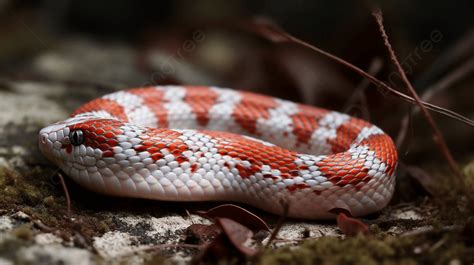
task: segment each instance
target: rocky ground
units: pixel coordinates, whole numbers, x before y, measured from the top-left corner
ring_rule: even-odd
[[[66,197],[56,168],[41,155],[37,147],[37,132],[44,126],[66,117],[79,105],[102,94],[142,83],[148,78],[131,66],[135,52],[121,45],[103,46],[98,44],[74,40],[39,55],[31,63],[29,74],[11,72],[0,77],[0,264],[187,264],[204,250],[202,246],[190,241],[189,226],[197,224],[208,225],[212,222],[195,214],[196,210],[208,210],[219,203],[178,203],[112,198],[91,193],[67,179],[65,183],[70,196],[71,208],[69,214]],[[394,264],[400,262],[411,264],[435,263],[442,264],[471,264],[474,259],[473,252],[474,221],[462,196],[445,191],[445,200],[435,199],[424,192],[420,195],[406,196],[420,191],[420,185],[400,173],[398,188],[393,203],[379,214],[362,219],[369,226],[372,236],[346,238],[334,222],[313,222],[286,220],[270,248],[253,258],[252,262],[266,264],[312,264],[316,262],[327,264],[347,263],[360,264]],[[274,228],[279,218],[246,206]],[[253,239],[252,248],[261,250],[271,233]],[[465,168],[470,175],[474,172],[472,165]],[[416,189],[406,187],[415,184]]]

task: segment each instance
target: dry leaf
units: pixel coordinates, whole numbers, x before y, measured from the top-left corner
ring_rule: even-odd
[[[368,235],[370,235],[370,232],[368,226],[364,223],[358,219],[351,217],[350,217],[343,213],[339,213],[337,217],[337,224],[340,230],[347,236],[355,236],[359,234]]]

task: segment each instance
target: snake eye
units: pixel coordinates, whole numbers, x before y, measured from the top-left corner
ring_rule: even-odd
[[[82,130],[75,130],[70,132],[69,137],[71,144],[75,146],[79,146],[79,145],[83,144],[84,140],[84,135]]]

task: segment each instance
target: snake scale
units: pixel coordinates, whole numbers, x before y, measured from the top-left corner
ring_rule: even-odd
[[[39,145],[41,152],[77,183],[93,191],[109,195],[153,199],[167,201],[231,201],[249,204],[270,212],[281,214],[280,200],[288,202],[290,217],[309,219],[328,219],[336,217],[332,210],[336,208],[346,209],[354,216],[365,215],[379,210],[387,205],[393,194],[395,182],[394,174],[397,164],[397,152],[391,138],[380,129],[366,121],[337,112],[253,93],[215,87],[179,86],[156,86],[116,92],[93,100],[81,106],[67,119],[43,128],[39,134]]]

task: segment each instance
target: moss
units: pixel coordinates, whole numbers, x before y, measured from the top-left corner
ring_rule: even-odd
[[[53,196],[47,196],[47,197],[43,199],[43,204],[48,207],[53,207],[55,205],[55,201]]]
[[[73,212],[75,221],[73,222],[66,218],[67,212],[67,205],[64,193],[59,182],[51,178],[55,172],[51,169],[43,170],[39,168],[35,168],[25,172],[21,172],[2,167],[0,170],[0,200],[1,210],[13,212],[21,211],[32,217],[33,220],[39,220],[45,225],[54,229],[58,229],[60,234],[65,238],[72,236],[77,231],[81,231],[82,235],[90,242],[93,236],[98,236],[110,230],[113,225],[113,219],[103,217],[104,213],[74,208],[75,204],[74,202],[72,212]]]
[[[445,172],[440,176],[438,175],[437,181],[434,186],[437,195],[434,198],[439,207],[439,216],[441,223],[463,223],[470,216],[474,215],[474,207],[470,204],[474,204],[474,202],[469,202],[467,197],[462,195],[466,193],[474,194],[474,159],[462,167],[463,179],[462,183],[450,172]]]
[[[260,263],[265,265],[274,264],[367,264],[365,265],[375,264],[385,258],[391,258],[397,253],[390,245],[378,240],[374,240],[363,237],[359,237],[343,240],[333,237],[325,237],[318,240],[309,241],[296,248],[285,248],[271,252],[264,256]]]
[[[465,183],[469,190],[474,193],[474,160],[472,160],[463,167],[462,171],[465,176]]]
[[[31,242],[26,241],[12,236],[0,235],[0,257],[5,258],[3,259],[13,260],[16,258],[16,254],[18,250],[18,249],[31,245]]]
[[[431,240],[424,236],[400,237],[386,236],[380,239],[361,236],[352,238],[342,239],[334,237],[325,237],[315,240],[308,241],[297,247],[287,247],[275,250],[267,251],[261,258],[258,263],[263,265],[286,264],[323,264],[327,265],[338,264],[353,264],[358,265],[385,264],[389,265],[394,264],[446,264],[453,260],[457,259],[464,262],[472,262],[474,259],[474,247],[467,248],[463,242],[458,242],[457,237],[452,235],[444,237],[438,240]]]
[[[31,224],[24,224],[17,227],[10,231],[10,235],[11,234],[18,238],[25,240],[32,240],[34,236],[34,232],[32,230]]]
[[[34,205],[40,202],[43,198],[42,193],[42,189],[30,182],[24,180],[24,178],[17,172],[7,168],[0,168],[0,202],[4,205],[17,205],[19,204]]]
[[[112,220],[110,219],[105,221],[100,221],[98,224],[98,231],[101,233],[105,233],[109,231],[110,231],[110,224],[112,224]]]
[[[143,264],[145,265],[164,264],[173,264],[168,260],[161,254],[153,254],[146,258]]]
[[[26,172],[15,171],[8,168],[0,168],[0,204],[3,210],[12,211],[17,211],[19,210],[36,219],[40,219],[41,222],[49,226],[57,226],[63,217],[65,210],[65,201],[63,197],[58,196],[58,192],[49,180],[50,172],[44,171],[37,168]]]

